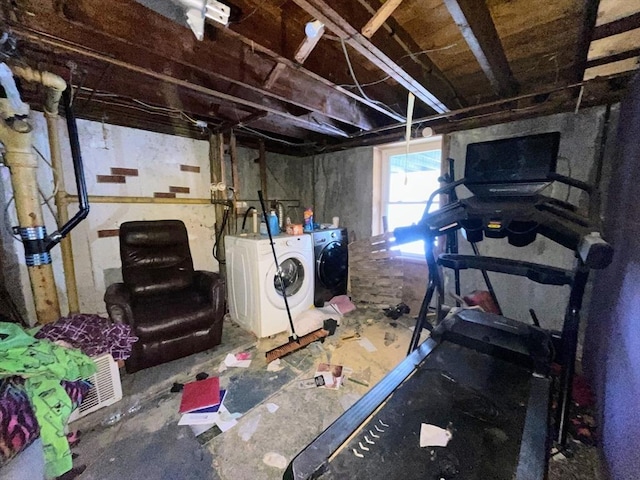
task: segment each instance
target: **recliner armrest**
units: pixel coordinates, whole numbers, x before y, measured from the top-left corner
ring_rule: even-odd
[[[208,299],[216,313],[216,317],[220,317],[224,316],[226,308],[225,297],[225,283],[219,273],[207,271],[194,271],[194,285],[202,295],[205,295]]]
[[[127,324],[134,328],[134,320],[132,312],[132,302],[131,293],[124,283],[110,284],[105,293],[104,299],[109,317],[113,322]]]

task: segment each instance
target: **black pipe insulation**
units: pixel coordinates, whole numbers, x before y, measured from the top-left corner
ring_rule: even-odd
[[[72,107],[71,90],[69,86],[62,94],[62,98],[65,111],[66,121],[74,170],[79,206],[78,212],[64,225],[60,229],[49,236],[46,248],[48,252],[73,230],[81,221],[87,217],[90,209],[82,159],[81,154],[76,119]]]

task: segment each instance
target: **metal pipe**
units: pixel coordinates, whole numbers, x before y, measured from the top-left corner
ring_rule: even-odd
[[[27,81],[32,82],[39,83],[47,88],[47,95],[44,106],[45,112],[57,114],[60,99],[67,86],[66,81],[59,76],[50,72],[36,70],[29,67],[21,66],[12,66],[12,70],[13,74]]]
[[[4,117],[0,122],[0,140],[4,145],[6,151],[5,156],[6,164],[10,169],[16,207],[21,236],[25,245],[25,256],[28,262],[28,269],[38,323],[49,323],[57,320],[60,316],[59,302],[49,254],[37,254],[38,247],[46,236],[46,232],[39,196],[36,173],[38,164],[36,156],[32,151],[33,136],[30,128],[18,131],[11,127]],[[7,100],[1,99],[7,105],[5,111],[11,111]]]
[[[88,199],[90,203],[99,204],[184,204],[211,205],[211,199],[207,198],[161,198],[151,197],[129,196],[103,196],[89,195]],[[68,203],[69,202],[77,203],[79,201],[77,196],[65,192],[65,197]]]
[[[80,150],[77,126],[74,113],[71,107],[71,93],[68,87],[63,93],[66,120],[70,142],[71,151],[79,203],[79,209],[74,216],[59,229],[59,232],[52,233],[52,241],[48,248],[50,249],[63,238],[85,218],[88,214],[90,209],[88,200],[88,196],[82,160]],[[61,238],[56,238],[58,233]]]

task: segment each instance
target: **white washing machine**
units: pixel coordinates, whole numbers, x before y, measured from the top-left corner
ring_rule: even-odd
[[[260,338],[290,330],[284,299],[268,237],[252,234],[242,236],[225,236],[227,282],[230,314],[236,322]],[[314,295],[314,279],[312,239],[310,235],[291,236],[286,234],[273,237],[276,254],[281,268],[287,300],[294,320],[296,316],[313,305]]]

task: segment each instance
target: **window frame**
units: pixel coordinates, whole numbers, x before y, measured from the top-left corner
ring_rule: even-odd
[[[440,174],[442,174],[444,162],[443,161],[443,136],[434,136],[427,138],[414,140],[410,141],[408,147],[406,142],[400,142],[374,147],[374,186],[373,199],[372,232],[373,236],[383,234],[384,228],[382,217],[387,215],[389,202],[390,174],[390,157],[407,153],[416,153],[435,150],[440,150],[441,154],[440,161]],[[424,261],[424,257],[418,255],[406,253],[402,253],[403,258],[420,260]],[[423,201],[426,205],[427,198]],[[416,218],[416,222],[420,219]]]

